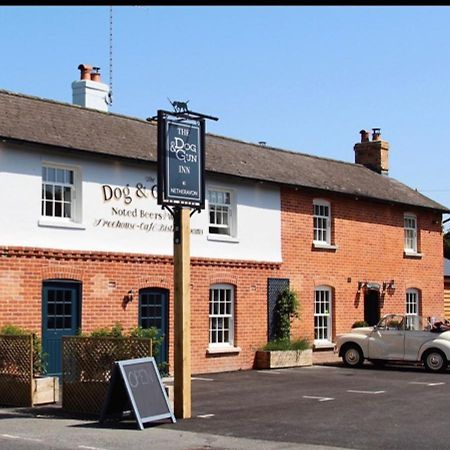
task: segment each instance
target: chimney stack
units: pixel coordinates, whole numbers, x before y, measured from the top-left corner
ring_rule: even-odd
[[[365,130],[360,130],[361,138],[361,142],[354,145],[355,157],[355,164],[361,164],[376,172],[384,175],[388,175],[389,165],[388,157],[389,147],[389,143],[382,140],[380,128],[372,128],[372,140],[369,139],[369,132]]]
[[[72,82],[72,98],[73,104],[106,112],[108,112],[108,102],[109,86],[101,82],[100,71],[100,67],[93,67],[89,65],[81,64],[77,67],[80,71],[80,80]]]

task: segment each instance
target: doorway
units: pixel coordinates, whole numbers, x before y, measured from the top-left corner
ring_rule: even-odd
[[[168,322],[169,317],[168,312],[169,291],[165,289],[151,288],[148,288],[139,290],[139,325],[143,328],[157,327],[158,331],[158,336],[163,336],[163,340],[160,345],[158,353],[155,357],[156,362],[161,372],[165,372],[167,370],[168,356],[168,333],[169,329]]]
[[[80,283],[63,280],[51,280],[43,282],[42,307],[42,348],[43,352],[46,356],[46,374],[51,375],[60,376],[62,372],[62,336],[74,336],[80,327],[80,299],[81,287]]]
[[[368,324],[370,326],[376,325],[380,319],[380,294],[378,290],[369,289],[365,292],[364,301],[364,319]]]

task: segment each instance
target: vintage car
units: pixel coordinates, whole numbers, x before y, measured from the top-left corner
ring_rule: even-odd
[[[386,314],[376,326],[355,328],[350,332],[336,336],[336,350],[342,358],[345,366],[350,367],[360,367],[367,360],[379,365],[389,362],[400,362],[423,363],[427,371],[436,372],[446,371],[450,359],[450,326],[443,321],[433,321],[429,318],[418,316],[410,316],[399,314]]]

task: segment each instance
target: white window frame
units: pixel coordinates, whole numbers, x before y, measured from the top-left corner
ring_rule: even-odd
[[[228,241],[237,242],[237,226],[236,213],[237,207],[235,190],[221,187],[211,186],[207,188],[208,198],[208,240],[215,240]],[[210,219],[213,207],[218,207],[223,209],[227,216],[228,224],[213,223]],[[224,194],[228,194],[229,198],[229,204],[216,202],[215,204],[211,200],[211,194],[212,192]],[[211,232],[211,227],[225,229],[224,233]]]
[[[225,348],[234,349],[234,319],[235,287],[230,284],[214,284],[210,286],[209,293],[209,343],[208,348],[212,350]],[[222,335],[221,339],[216,339],[213,343],[213,334],[216,329],[217,333]],[[228,331],[228,338],[226,341],[223,336],[227,329]],[[226,299],[226,292],[229,292],[229,300]],[[222,326],[217,325],[222,319]],[[218,297],[214,295],[218,293]],[[214,301],[215,299],[219,301]]]
[[[331,205],[328,201],[320,199],[313,199],[313,244],[318,247],[322,246],[331,247]],[[323,208],[327,208],[328,212],[328,215],[322,214],[320,212],[316,212],[316,209],[320,209]]]
[[[420,306],[420,297],[419,290],[414,288],[410,288],[406,290],[405,303],[405,307],[406,325],[407,329],[414,321],[414,317],[419,316]]]
[[[314,290],[314,347],[329,346],[332,344],[332,315],[333,291],[331,287],[323,285],[321,286],[317,286]],[[322,304],[324,308],[321,307]]]
[[[404,213],[404,248],[405,254],[418,254],[418,244],[417,239],[418,233],[417,216],[413,214],[409,213]]]
[[[82,224],[81,203],[81,172],[79,167],[71,165],[51,162],[47,161],[43,161],[41,168],[41,185],[40,218],[38,221],[39,226],[60,227],[84,229],[85,228]],[[44,184],[65,187],[70,186],[71,190],[71,213],[70,217],[50,216],[45,215],[43,209],[45,207],[43,204],[44,200],[43,196]],[[44,169],[51,169],[68,171],[72,171],[73,180],[72,184],[67,183],[65,179],[63,182],[53,181],[44,181],[44,177],[43,175]]]

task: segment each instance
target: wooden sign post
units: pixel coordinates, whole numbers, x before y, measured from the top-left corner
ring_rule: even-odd
[[[174,318],[174,409],[176,417],[183,418],[191,418],[191,366],[190,299],[190,209],[185,207],[176,207],[174,221]]]
[[[191,351],[190,250],[190,223],[191,209],[200,212],[205,206],[205,118],[216,120],[219,119],[187,110],[187,102],[171,102],[176,110],[172,112],[158,110],[158,203],[171,212],[174,220],[174,409],[176,418],[191,418]]]

